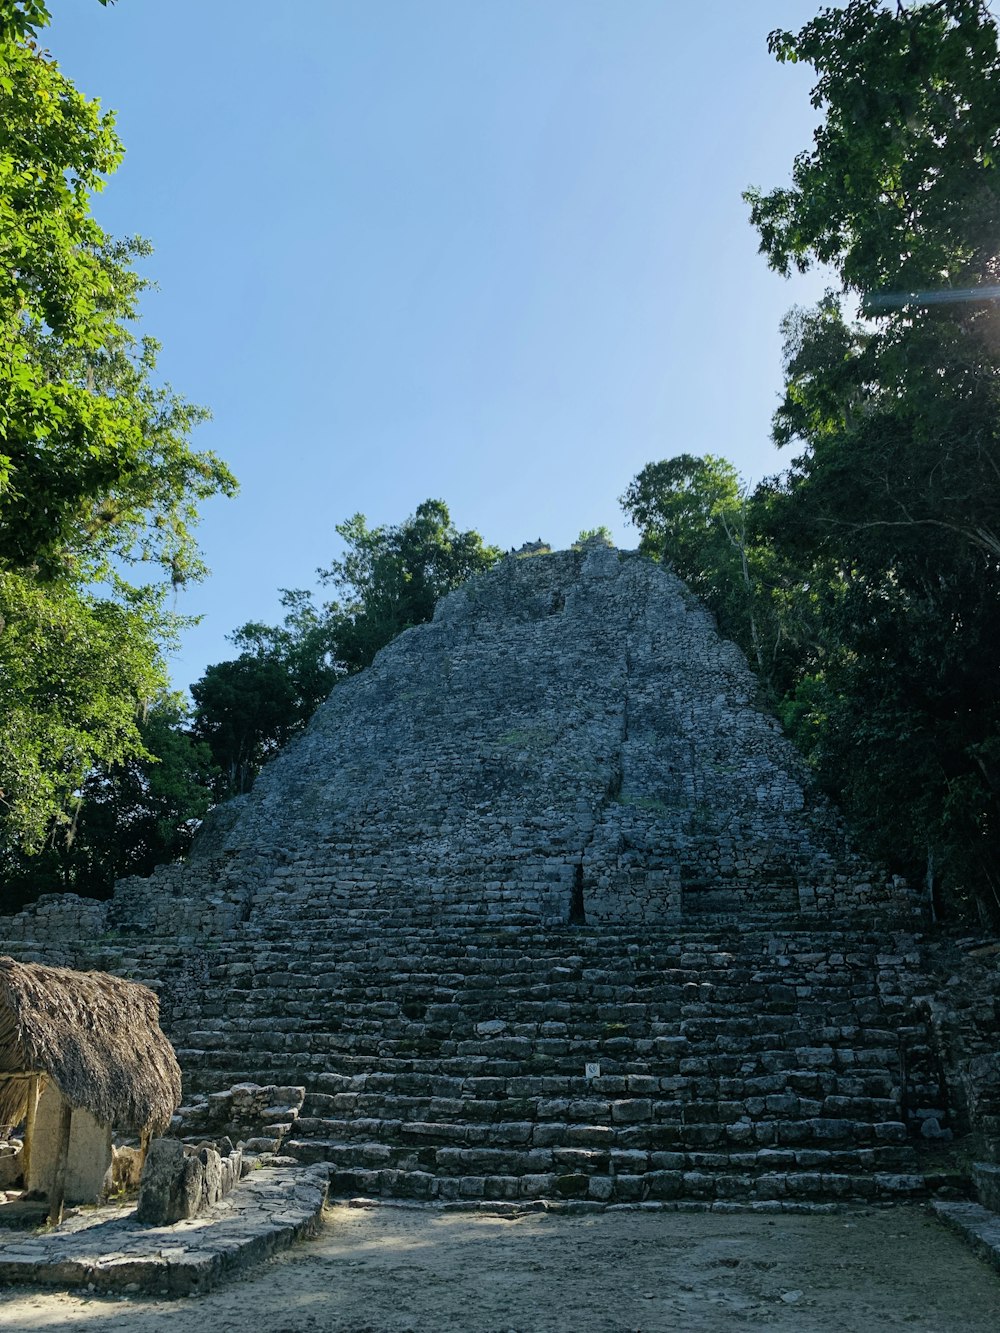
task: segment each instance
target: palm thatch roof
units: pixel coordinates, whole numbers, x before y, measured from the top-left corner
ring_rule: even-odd
[[[87,1110],[103,1123],[113,1123],[137,1135],[162,1133],[180,1101],[180,1071],[172,1047],[159,1026],[159,998],[147,987],[101,972],[87,972],[23,963],[0,955],[0,1125],[17,1125],[26,1115],[30,1078],[2,1078],[4,1073],[44,1074],[52,1079],[70,1104]]]

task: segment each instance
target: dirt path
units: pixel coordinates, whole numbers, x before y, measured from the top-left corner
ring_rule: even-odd
[[[0,1291],[0,1328],[14,1330],[78,1330],[82,1333],[324,1333],[335,1330],[353,1333],[509,1333],[629,1331],[772,1330],[776,1333],[875,1333],[898,1328],[920,1333],[996,1333],[1000,1326],[1000,1276],[966,1250],[954,1236],[917,1207],[813,1217],[652,1213],[616,1213],[578,1217],[532,1213],[514,1219],[427,1210],[331,1207],[322,1235],[204,1297],[172,1302],[140,1297],[117,1298],[9,1289]]]

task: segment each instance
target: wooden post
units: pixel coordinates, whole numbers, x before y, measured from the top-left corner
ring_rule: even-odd
[[[36,1120],[37,1108],[42,1086],[43,1075],[31,1075],[29,1084],[24,1142],[22,1150],[22,1166],[25,1190],[29,1189],[29,1177],[32,1147]]]
[[[58,1143],[54,1179],[49,1204],[48,1221],[50,1225],[60,1225],[63,1219],[63,1206],[73,1108],[64,1098],[61,1109],[58,1136]]]

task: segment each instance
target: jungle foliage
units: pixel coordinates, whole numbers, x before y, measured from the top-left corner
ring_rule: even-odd
[[[149,248],[142,239],[114,240],[91,216],[91,201],[123,156],[112,118],[79,91],[35,39],[49,12],[40,2],[8,3],[0,7],[0,717],[0,852],[8,860],[65,850],[79,827],[80,796],[94,777],[151,760],[143,720],[168,685],[162,652],[178,625],[166,601],[173,589],[203,574],[192,532],[199,502],[236,485],[217,457],[191,449],[188,434],[205,415],[156,380],[156,343],[135,333],[139,298],[145,284],[133,265]]]
[[[317,606],[312,594],[303,590],[282,590],[285,618],[277,627],[250,622],[229,637],[240,651],[237,658],[209,666],[202,678],[191,687],[195,705],[195,734],[207,742],[219,771],[214,793],[221,798],[248,790],[262,764],[303,727],[340,677],[356,673],[371,663],[378,651],[405,629],[431,620],[438,599],[497,561],[501,551],[486,544],[476,531],[458,532],[443,501],[427,499],[402,523],[371,528],[363,514],[356,514],[335,528],[344,544],[344,554],[319,572],[320,587],[334,595]]]
[[[817,73],[812,103],[823,115],[812,149],[796,157],[791,187],[746,195],[765,257],[779,273],[829,264],[840,281],[815,310],[791,312],[784,324],[785,388],[772,428],[776,445],[797,451],[786,471],[747,492],[723,460],[682,457],[646,467],[622,499],[648,550],[671,562],[716,611],[722,627],[743,645],[791,732],[872,848],[931,894],[940,910],[1000,912],[1000,658],[1000,318],[996,296],[1000,250],[1000,67],[996,22],[980,0],[884,5],[878,0],[855,0],[827,10],[796,33],[772,32],[769,46],[779,61],[807,61]]]

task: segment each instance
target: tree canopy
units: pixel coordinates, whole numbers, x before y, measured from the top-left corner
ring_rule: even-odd
[[[166,609],[166,593],[203,573],[192,533],[198,504],[209,496],[235,490],[232,475],[214,454],[192,450],[188,433],[206,416],[155,378],[157,343],[133,331],[144,282],[132,264],[149,250],[142,239],[115,241],[92,218],[91,200],[120,163],[122,151],[112,116],[78,90],[33,38],[49,17],[45,5],[29,0],[0,10],[0,703],[6,719],[0,742],[0,833],[24,848],[38,847],[60,825],[68,828],[80,788],[95,767],[126,763],[145,752],[139,727],[145,708],[167,684],[161,652],[177,621]]]
[[[788,469],[744,497],[740,529],[733,472],[716,459],[679,458],[645,468],[623,498],[649,549],[676,564],[766,676],[765,641],[778,646],[769,680],[777,709],[871,847],[929,891],[940,908],[1000,911],[1000,671],[995,648],[1000,639],[1000,344],[996,283],[1000,238],[1000,64],[996,23],[980,0],[885,5],[878,0],[851,0],[825,9],[797,33],[773,32],[769,46],[779,61],[808,61],[817,72],[812,104],[823,114],[811,149],[795,158],[791,186],[747,195],[766,259],[781,274],[819,264],[830,266],[839,283],[813,311],[792,311],[784,323],[785,387],[774,421],[774,442],[797,451]]]
[[[429,498],[403,523],[370,528],[364,514],[356,514],[335,528],[345,545],[344,554],[319,572],[321,587],[332,589],[335,597],[317,606],[310,592],[284,589],[281,600],[287,614],[279,627],[250,622],[229,637],[241,651],[237,658],[209,666],[201,679],[193,685],[196,733],[210,745],[219,773],[217,792],[221,797],[248,790],[263,763],[305,724],[339,678],[369,666],[378,651],[406,628],[431,620],[438,599],[493,564],[501,554],[474,531],[460,532],[453,524],[445,502]]]
[[[758,674],[765,693],[772,701],[779,695],[787,673],[791,631],[795,621],[790,600],[795,581],[779,568],[773,547],[760,532],[761,508],[730,462],[720,457],[683,454],[647,465],[631,483],[619,502],[641,533],[640,550],[670,566],[713,610],[722,632],[740,643]]]
[[[212,803],[216,775],[209,748],[191,734],[188,708],[178,695],[165,695],[152,704],[138,726],[143,749],[118,763],[94,764],[80,786],[67,823],[41,847],[28,851],[16,840],[0,840],[0,871],[7,910],[31,901],[39,894],[62,890],[93,897],[109,896],[117,879],[132,874],[148,876],[157,865],[185,854],[199,824]]]
[[[196,734],[208,744],[218,769],[213,789],[220,799],[249,790],[259,770],[289,738],[301,730],[344,671],[334,660],[330,626],[323,612],[315,607],[310,593],[300,590],[283,590],[281,600],[287,613],[279,627],[250,622],[228,637],[240,651],[238,657],[208,666],[200,679],[192,685]]]
[[[824,115],[811,151],[800,152],[793,165],[791,187],[748,192],[752,222],[761,236],[761,250],[780,273],[821,264],[834,266],[845,289],[873,298],[996,282],[998,258],[995,244],[1000,161],[996,130],[1000,117],[1000,61],[995,23],[985,0],[943,0],[911,4],[852,0],[843,7],[826,7],[796,34],[776,29],[767,41],[779,62],[808,62],[817,71],[811,104]]]
[[[379,649],[405,629],[429,620],[439,599],[500,559],[500,549],[487,545],[476,531],[459,532],[452,523],[447,505],[442,500],[427,499],[402,524],[369,528],[363,514],[356,514],[335,529],[346,544],[346,554],[319,572],[322,585],[336,594],[325,607],[338,660],[349,674],[370,664]]]

